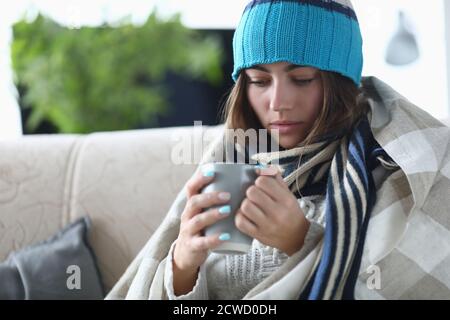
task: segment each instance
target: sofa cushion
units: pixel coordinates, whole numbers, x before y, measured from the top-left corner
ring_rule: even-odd
[[[0,299],[103,299],[105,294],[98,269],[96,265],[95,257],[87,241],[87,235],[90,225],[89,217],[83,217],[66,227],[49,239],[42,242],[11,253],[6,261],[0,264]]]

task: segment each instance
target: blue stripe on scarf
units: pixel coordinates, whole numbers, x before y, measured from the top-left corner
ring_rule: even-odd
[[[367,150],[367,154],[363,152],[365,143],[373,143],[373,140],[374,141],[372,136],[372,141],[362,141],[364,140],[368,140],[368,137],[362,137],[360,132],[357,131],[355,135],[356,139],[357,145],[360,146],[361,150],[357,155],[361,158],[360,159],[364,158],[364,163],[361,163],[361,167],[360,168],[361,170],[365,170],[367,173],[368,166],[367,168],[367,163],[370,163],[370,155],[372,154],[371,150]],[[363,176],[365,180],[365,184],[363,185],[367,186],[369,182],[368,179],[368,175],[364,174]],[[375,147],[372,144],[371,148]]]
[[[367,175],[366,175],[362,173],[366,171],[366,165],[364,160],[363,159],[364,155],[362,153],[358,152],[358,148],[356,147],[354,143],[351,143],[349,147],[349,161],[354,167],[357,172],[359,177],[363,177],[364,181],[363,179],[364,184],[367,184]]]
[[[362,212],[363,207],[362,206],[362,199],[359,193],[355,183],[351,177],[349,175],[349,183],[353,193],[355,195],[355,199],[356,207],[358,212]],[[358,214],[357,219],[357,224],[358,226],[361,225],[362,220],[362,216]]]

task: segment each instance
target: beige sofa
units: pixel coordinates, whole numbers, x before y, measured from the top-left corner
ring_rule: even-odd
[[[202,131],[193,127],[183,127],[97,133],[86,135],[45,135],[27,136],[21,139],[0,141],[0,262],[5,260],[10,252],[48,238],[69,223],[84,215],[90,215],[93,227],[89,239],[97,257],[105,288],[109,291],[161,221],[180,189],[196,168],[195,163],[203,149],[197,147],[191,162],[180,164],[176,154],[180,149],[180,144],[189,145],[189,140],[204,148],[221,132],[222,126],[204,127]]]

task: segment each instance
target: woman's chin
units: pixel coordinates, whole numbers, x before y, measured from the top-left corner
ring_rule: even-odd
[[[288,137],[280,137],[279,141],[278,142],[281,147],[285,149],[290,149],[296,147],[302,141],[304,140],[300,139],[295,139]]]
[[[279,146],[285,149],[289,149],[293,148],[297,146],[303,141],[305,137],[303,133],[282,134],[278,133],[278,136],[273,130],[269,130],[270,133],[273,138],[278,142]]]

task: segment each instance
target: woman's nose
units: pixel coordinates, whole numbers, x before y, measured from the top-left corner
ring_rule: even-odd
[[[283,85],[278,83],[279,84],[274,84],[270,94],[270,109],[274,111],[280,112],[284,110],[291,109],[292,105],[290,96],[288,91]]]

